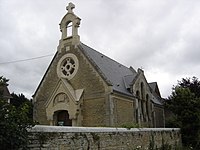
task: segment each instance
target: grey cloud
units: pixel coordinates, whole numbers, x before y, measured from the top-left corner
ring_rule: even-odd
[[[85,0],[87,1],[73,0],[76,7],[74,11],[81,19],[80,33],[81,41],[90,46],[127,66],[133,66],[136,70],[139,66],[144,68],[148,78],[152,81],[158,81],[161,86],[161,91],[165,96],[170,93],[172,85],[181,77],[196,75],[198,77],[200,73],[199,71],[200,63],[198,57],[200,53],[200,45],[198,41],[200,33],[199,24],[200,26],[200,11],[199,7],[200,1],[190,1],[186,0],[178,1],[171,0],[165,1],[155,0],[151,1],[145,0],[128,0],[124,1],[114,0],[107,1],[103,0]],[[55,53],[60,37],[59,25],[60,21],[66,12],[66,1],[42,0],[29,1],[23,0],[12,0],[8,1],[4,0],[0,2],[0,49],[3,55],[0,55],[0,61],[2,62],[19,59],[30,58],[48,54]],[[51,57],[35,61],[16,64],[0,65],[0,72],[6,77],[10,79],[10,86],[11,90],[20,93],[25,93],[30,97],[34,92],[51,60]],[[173,78],[173,83],[169,80]]]

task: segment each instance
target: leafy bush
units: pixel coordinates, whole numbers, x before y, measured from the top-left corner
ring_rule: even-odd
[[[200,144],[200,81],[195,77],[191,78],[182,79],[182,81],[179,81],[177,86],[174,87],[172,93],[167,102],[166,107],[173,112],[174,116],[169,120],[166,122],[168,122],[167,126],[181,127],[182,141],[185,147],[191,147],[194,149],[199,150]]]
[[[136,123],[124,123],[126,124],[122,124],[120,127],[129,129],[130,130],[132,128],[139,128],[139,125]]]
[[[15,150],[20,148],[25,150],[28,143],[28,133],[27,129],[33,126],[34,124],[31,117],[28,117],[30,109],[30,105],[29,105],[26,103],[21,104],[18,108],[7,102],[8,101],[4,99],[3,96],[2,88],[1,87],[0,94],[0,141],[0,149],[3,150]],[[8,80],[2,77],[0,77],[0,86],[4,86],[5,84],[7,87],[7,83],[6,83]]]
[[[24,105],[18,109],[4,101],[5,100],[0,100],[0,120],[1,118],[0,127],[0,141],[1,149],[5,150],[9,149],[9,150],[21,148],[25,149],[26,146],[28,142],[28,134],[27,129],[31,127],[32,127],[33,123],[27,116],[28,110],[28,105]]]

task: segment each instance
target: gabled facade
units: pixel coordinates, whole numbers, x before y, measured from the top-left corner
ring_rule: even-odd
[[[156,92],[147,82],[143,70],[139,69],[136,72],[132,67],[128,68],[84,44],[80,42],[80,37],[78,34],[78,29],[81,19],[75,15],[73,11],[74,6],[71,2],[67,7],[68,12],[61,21],[60,28],[62,35],[55,55],[42,80],[39,85],[33,97],[34,109],[34,119],[41,124],[50,125],[82,126],[121,126],[122,124],[133,123],[137,123],[142,126],[146,126],[151,127],[155,126],[156,119],[160,119],[157,121],[163,123],[159,125],[164,127],[164,122],[163,118],[158,118],[155,109],[155,105],[163,110],[161,101],[157,96]],[[152,99],[156,98],[159,102]]]

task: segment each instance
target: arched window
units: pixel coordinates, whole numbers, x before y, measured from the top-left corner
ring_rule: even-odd
[[[140,95],[139,91],[136,91],[136,96],[139,100],[140,99]]]
[[[141,110],[144,121],[145,121],[145,117],[144,110],[145,109],[144,106],[144,85],[142,81],[140,85],[141,91]]]
[[[68,38],[69,37],[72,36],[72,26],[73,28],[72,22],[69,22],[66,27],[67,28],[66,32],[68,33],[66,34]]]
[[[136,122],[139,123],[139,116],[140,112],[139,114],[140,102],[141,101],[140,98],[140,92],[138,91],[136,91],[136,96],[138,100],[138,103],[139,107],[138,105],[139,108],[136,108]]]
[[[145,83],[141,82],[141,99],[144,100],[144,84]]]
[[[149,119],[149,96],[150,95],[146,94],[146,110],[147,116]]]

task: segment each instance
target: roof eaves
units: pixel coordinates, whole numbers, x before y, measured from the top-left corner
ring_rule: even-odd
[[[153,104],[154,104],[159,107],[162,108],[164,107],[164,104],[160,104],[156,103],[152,100],[151,100]]]
[[[152,100],[154,104],[160,105],[163,106],[164,104],[162,98],[158,96],[155,92],[152,92],[152,94],[157,100],[160,104],[157,103]]]
[[[97,71],[100,75],[110,87],[111,86],[113,85],[111,81],[107,79],[103,72],[101,70],[98,66],[90,57],[84,50],[82,46],[81,46],[79,43],[78,48],[80,48],[82,53],[85,55],[89,62],[91,62],[91,63],[93,66]]]
[[[127,96],[131,98],[137,98],[137,97],[130,93],[131,94],[125,93],[124,93],[120,91],[114,89],[113,92],[120,94],[124,94],[122,95]]]
[[[160,98],[161,96],[161,95],[157,82],[150,82],[152,83],[148,83],[150,88],[151,88],[153,92],[155,92]],[[157,89],[157,93],[156,91]]]
[[[35,92],[32,96],[33,98],[35,96],[40,87],[42,83],[50,68],[50,67],[52,64],[57,55],[58,51],[57,51],[54,56],[47,69],[45,73],[42,78],[42,79],[39,84]]]

